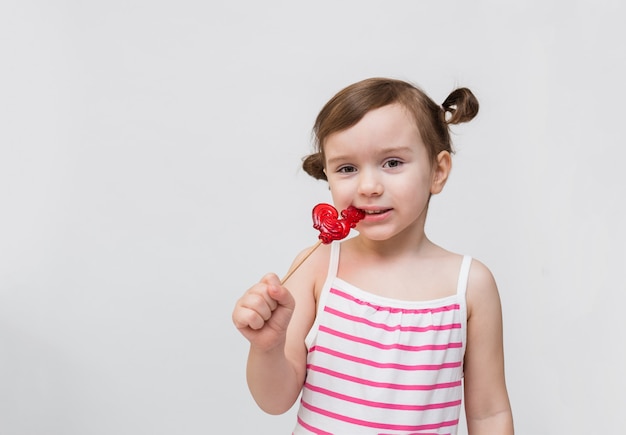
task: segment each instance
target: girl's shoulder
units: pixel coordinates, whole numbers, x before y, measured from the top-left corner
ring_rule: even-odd
[[[490,307],[498,309],[500,304],[499,294],[497,284],[491,270],[481,261],[474,258],[473,257],[470,270],[467,287],[467,291],[466,295],[468,308],[468,317],[473,312],[485,308]]]
[[[313,295],[318,295],[326,279],[329,269],[331,253],[331,244],[319,244],[318,246],[314,245],[305,248],[296,255],[291,267],[301,264],[289,280],[297,281],[301,287],[311,291]]]
[[[483,262],[476,258],[472,258],[471,271],[470,276],[478,283],[495,283],[495,280],[491,271]]]

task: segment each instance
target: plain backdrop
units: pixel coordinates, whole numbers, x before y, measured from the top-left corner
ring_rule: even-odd
[[[623,396],[626,387],[625,242],[624,102],[626,98],[625,3],[618,0],[543,1],[243,1],[68,1],[4,0],[0,4],[0,435],[288,434],[294,425],[295,408],[281,416],[267,416],[256,407],[245,385],[246,342],[230,323],[234,301],[266,272],[285,273],[295,254],[316,240],[309,213],[315,203],[331,200],[326,185],[307,176],[300,168],[301,157],[311,151],[311,126],[320,108],[340,88],[370,76],[386,76],[412,81],[439,103],[457,86],[472,88],[481,103],[480,114],[472,123],[453,127],[454,169],[444,192],[432,199],[427,229],[432,240],[452,250],[472,255],[489,265],[499,284],[503,307],[507,380],[518,435],[621,433],[626,425]]]

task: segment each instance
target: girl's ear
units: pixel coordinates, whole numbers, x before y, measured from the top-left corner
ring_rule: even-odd
[[[448,178],[450,173],[452,164],[450,152],[446,151],[441,151],[438,155],[434,164],[433,169],[433,176],[430,190],[431,194],[436,194],[440,193],[443,189]]]

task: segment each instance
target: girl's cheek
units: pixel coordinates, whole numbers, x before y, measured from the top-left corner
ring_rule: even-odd
[[[329,188],[333,201],[334,205],[339,209],[343,209],[350,205],[353,201],[354,195],[350,189],[346,189],[347,186],[333,184],[329,184]]]

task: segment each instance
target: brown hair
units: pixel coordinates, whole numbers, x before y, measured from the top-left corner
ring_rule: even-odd
[[[350,128],[356,124],[370,111],[394,103],[398,103],[405,107],[413,116],[423,141],[427,148],[430,157],[434,162],[438,154],[443,150],[453,153],[449,130],[449,125],[470,121],[478,114],[479,104],[473,93],[468,88],[459,88],[450,93],[442,105],[438,105],[420,89],[405,81],[386,78],[369,78],[348,86],[340,91],[326,103],[318,115],[313,128],[316,152],[303,158],[303,169],[314,178],[326,180],[326,176],[323,171],[325,162],[324,145],[329,135]]]

